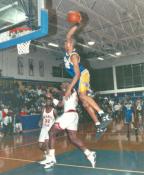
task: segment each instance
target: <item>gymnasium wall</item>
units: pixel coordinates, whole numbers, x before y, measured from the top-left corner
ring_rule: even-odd
[[[1,73],[3,77],[13,77],[17,79],[33,80],[48,81],[57,82],[61,82],[66,80],[66,78],[54,77],[52,73],[53,66],[58,67],[62,62],[62,60],[57,60],[49,54],[49,50],[46,51],[42,49],[37,49],[33,51],[29,54],[20,56],[20,55],[17,54],[17,50],[16,47],[14,47],[9,49],[3,50],[0,51],[0,67]]]
[[[144,93],[144,58],[143,54],[136,54],[138,55],[134,55],[125,57],[124,56],[117,58],[109,59],[108,57],[106,60],[102,61],[95,59],[94,58],[89,60],[90,62],[91,67],[93,67],[93,75],[96,75],[91,77],[92,83],[91,82],[93,89],[101,94],[107,94],[128,93],[134,92],[135,93],[140,92]]]
[[[98,60],[95,58],[89,59],[90,64],[93,69],[99,69],[106,68],[114,66],[125,65],[131,64],[144,63],[144,55],[142,54],[136,54],[138,55],[124,56],[123,56],[115,58],[107,58],[103,61]]]

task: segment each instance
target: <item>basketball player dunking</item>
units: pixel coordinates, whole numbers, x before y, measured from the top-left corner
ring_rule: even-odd
[[[78,29],[81,22],[81,17],[78,22],[76,20],[77,24],[74,24],[69,30],[66,36],[65,48],[66,54],[64,58],[65,69],[72,78],[72,80],[66,92],[65,93],[65,97],[69,97],[73,88],[76,88],[79,95],[79,97],[84,107],[94,122],[96,126],[98,131],[101,132],[105,131],[105,128],[101,127],[101,126],[96,114],[97,113],[99,114],[102,120],[102,123],[107,122],[105,121],[110,120],[108,115],[104,113],[104,112],[98,105],[91,96],[88,95],[89,91],[91,91],[90,88],[90,76],[89,72],[80,62],[80,57],[78,53],[76,51],[74,47],[74,43],[73,38],[74,35]],[[74,15],[74,13],[70,14],[68,14],[69,16],[68,15],[69,22],[72,22],[69,20],[76,19],[70,16],[70,15]],[[73,20],[72,23],[74,22]]]

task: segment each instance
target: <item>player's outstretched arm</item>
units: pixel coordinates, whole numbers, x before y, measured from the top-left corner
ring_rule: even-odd
[[[76,24],[70,28],[66,36],[66,39],[69,40],[73,39],[73,35],[75,34],[79,27],[79,24]]]

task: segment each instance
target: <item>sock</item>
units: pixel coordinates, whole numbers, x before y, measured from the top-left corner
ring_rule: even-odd
[[[55,149],[49,149],[49,155],[51,156],[55,156]]]
[[[85,149],[84,152],[85,155],[88,156],[90,155],[91,151],[89,149]]]
[[[101,125],[100,124],[100,122],[98,121],[94,124],[97,126]]]
[[[55,150],[56,149],[49,149],[49,156],[51,157],[51,161],[54,163],[56,163]]]
[[[102,110],[101,109],[98,113],[99,115],[104,114],[104,111]]]

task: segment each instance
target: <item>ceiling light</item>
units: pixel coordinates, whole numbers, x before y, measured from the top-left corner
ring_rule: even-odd
[[[117,56],[119,56],[123,53],[119,52],[116,52],[115,55]]]
[[[48,46],[59,47],[59,45],[54,43],[48,43]]]
[[[89,41],[88,44],[89,45],[91,46],[95,44],[95,42],[93,41]]]
[[[96,59],[103,61],[104,59],[105,58],[99,57]]]
[[[116,55],[112,54],[107,54],[112,57],[116,57]]]
[[[77,44],[86,48],[90,48],[90,47],[84,44],[79,43]]]

